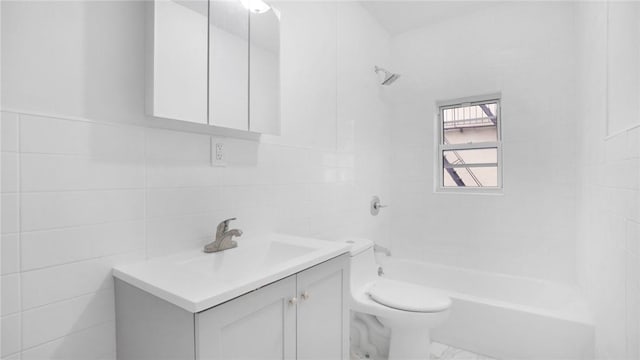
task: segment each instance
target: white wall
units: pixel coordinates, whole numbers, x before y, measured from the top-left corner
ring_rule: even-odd
[[[565,282],[575,282],[575,194],[576,120],[574,105],[574,50],[573,5],[569,3],[517,2],[490,7],[473,13],[441,21],[435,25],[398,35],[392,39],[393,71],[403,75],[389,90],[394,102],[392,135],[393,249],[396,254],[413,259]],[[434,118],[436,101],[491,93],[502,92],[502,124],[504,167],[504,195],[462,195],[434,193],[434,141]]]
[[[386,65],[389,61],[390,37],[369,14],[353,3],[340,3],[338,10],[338,47],[339,63],[337,75],[338,87],[337,97],[338,109],[337,148],[339,153],[348,154],[352,153],[353,157],[344,158],[343,166],[353,166],[355,175],[353,197],[350,201],[358,216],[354,223],[346,225],[345,232],[353,231],[382,245],[389,245],[390,237],[390,221],[393,208],[385,208],[375,217],[369,214],[369,205],[373,195],[379,195],[383,203],[391,203],[390,178],[391,143],[390,134],[392,125],[390,118],[389,104],[383,101],[386,89],[381,86],[373,71],[375,65]]]
[[[2,358],[21,359],[51,358],[82,359],[112,358],[115,352],[113,294],[110,268],[113,264],[157,256],[210,241],[219,220],[237,215],[236,225],[248,235],[274,230],[303,235],[333,238],[347,234],[385,239],[387,215],[374,218],[368,214],[369,196],[375,193],[386,197],[387,161],[358,161],[370,157],[388,158],[386,110],[372,70],[374,64],[386,62],[390,38],[356,3],[288,3],[282,18],[282,136],[262,136],[258,141],[216,137],[213,142],[225,142],[228,166],[223,168],[209,166],[211,136],[144,127],[144,101],[144,2],[2,2],[2,330]]]
[[[637,76],[640,64],[620,55],[620,51],[637,51],[640,33],[639,3],[616,3],[596,2],[581,4],[577,9],[578,59],[578,90],[580,126],[577,131],[580,137],[579,153],[577,245],[578,277],[589,298],[595,318],[597,358],[606,359],[640,359],[640,121],[637,111],[640,95]],[[635,16],[635,30],[622,34],[617,31],[626,23],[629,15]],[[638,58],[639,53],[630,53],[631,58]],[[628,74],[628,79],[619,78],[620,74]]]

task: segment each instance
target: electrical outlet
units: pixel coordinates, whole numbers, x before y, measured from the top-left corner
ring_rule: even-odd
[[[224,143],[222,143],[218,142],[214,144],[213,159],[213,165],[216,166],[226,166],[226,160]]]
[[[215,155],[216,161],[224,161],[224,144],[220,143],[216,143],[218,144],[215,144]]]

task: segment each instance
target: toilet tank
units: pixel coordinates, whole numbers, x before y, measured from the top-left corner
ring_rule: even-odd
[[[371,240],[358,238],[350,238],[345,241],[351,244],[350,257],[351,289],[356,289],[377,279],[378,277],[378,265],[376,264],[373,246],[374,245]]]

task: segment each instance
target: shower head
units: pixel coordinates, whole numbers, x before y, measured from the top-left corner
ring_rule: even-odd
[[[392,73],[384,69],[377,66],[375,66],[374,70],[377,74],[378,73],[382,72],[384,75],[384,77],[381,83],[381,85],[389,85],[396,81],[400,76],[399,74]]]

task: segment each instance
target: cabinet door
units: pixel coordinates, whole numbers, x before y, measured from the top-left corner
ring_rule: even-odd
[[[211,0],[209,5],[209,124],[222,127],[247,131],[249,130],[249,12],[243,5],[241,1],[229,0]]]
[[[279,135],[280,131],[280,27],[279,10],[272,7],[269,11],[257,13],[250,11],[250,32],[249,91],[249,123],[250,131],[265,134]]]
[[[147,114],[158,117],[207,124],[207,42],[208,4],[207,0],[156,0],[147,3],[147,39],[146,44],[147,68],[146,80]]]
[[[343,255],[299,273],[297,279],[298,298],[299,298],[297,314],[297,359],[348,359],[348,329],[349,311],[347,298],[349,282],[348,261],[348,255]]]
[[[218,359],[222,360],[241,359],[295,359],[295,318],[296,308],[295,301],[289,301],[296,296],[296,284],[294,275],[196,315],[196,347],[197,359]]]

